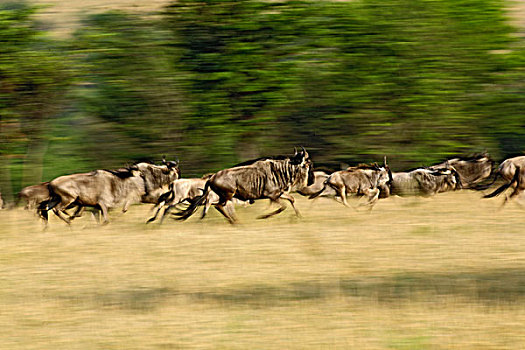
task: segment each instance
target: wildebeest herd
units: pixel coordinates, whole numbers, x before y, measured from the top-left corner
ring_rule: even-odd
[[[442,163],[405,172],[392,172],[385,157],[382,164],[362,164],[333,172],[314,170],[314,164],[307,151],[302,147],[291,156],[264,157],[244,162],[199,178],[180,178],[179,161],[164,161],[159,165],[149,162],[140,162],[127,167],[114,170],[96,170],[91,172],[61,176],[51,181],[26,187],[18,194],[18,201],[25,201],[25,209],[35,209],[47,226],[49,210],[69,225],[74,218],[81,216],[85,208],[91,208],[99,221],[102,215],[102,223],[108,223],[108,210],[119,207],[125,212],[132,203],[155,203],[153,216],[146,221],[151,223],[160,216],[162,221],[170,212],[174,219],[185,220],[194,214],[199,207],[203,206],[202,219],[212,205],[232,224],[237,222],[234,206],[238,204],[248,205],[259,199],[268,199],[280,207],[275,210],[258,218],[268,218],[285,210],[288,202],[300,217],[292,192],[312,199],[321,196],[332,197],[348,207],[347,195],[363,196],[367,199],[360,204],[371,209],[379,199],[391,196],[406,196],[410,195],[429,196],[443,192],[463,189],[486,190],[501,177],[503,184],[484,198],[495,197],[511,187],[512,191],[505,201],[516,196],[525,190],[525,156],[510,158],[502,162],[498,168],[494,170],[494,161],[486,153],[464,158],[453,158]]]

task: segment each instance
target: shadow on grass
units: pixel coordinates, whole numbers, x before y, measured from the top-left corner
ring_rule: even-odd
[[[434,299],[439,296],[464,298],[474,303],[489,305],[513,304],[525,302],[525,270],[517,269],[515,270],[496,270],[483,273],[429,274],[399,274],[392,277],[365,277],[358,279],[343,279],[336,281],[307,281],[276,286],[268,285],[251,285],[239,288],[203,291],[189,293],[168,288],[140,288],[64,298],[74,303],[87,303],[100,308],[114,308],[138,312],[150,312],[165,303],[173,302],[174,297],[183,297],[198,302],[212,302],[231,305],[245,305],[253,307],[270,307],[300,301],[318,300],[335,296],[352,297],[383,303]]]
[[[193,294],[194,298],[234,304],[243,304],[264,305],[326,298],[335,295],[373,300],[385,303],[414,300],[426,300],[441,296],[462,297],[478,303],[486,304],[519,303],[525,301],[525,270],[504,270],[477,274],[473,273],[441,274],[399,274],[392,277],[379,277],[355,279],[342,279],[336,282],[332,281],[308,281],[279,287],[269,286],[254,286],[223,292],[207,292]]]

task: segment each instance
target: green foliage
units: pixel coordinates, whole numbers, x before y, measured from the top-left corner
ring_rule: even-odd
[[[50,139],[45,164],[44,180],[75,170],[119,166],[134,159],[159,159],[162,154],[181,158],[184,176],[198,175],[262,155],[291,152],[293,146],[305,145],[317,164],[337,168],[342,164],[377,161],[387,154],[393,167],[400,169],[432,163],[452,155],[487,150],[498,158],[520,152],[525,146],[524,92],[525,82],[523,39],[514,35],[506,20],[503,0],[428,0],[292,1],[272,2],[262,1],[182,0],[173,2],[158,17],[148,18],[116,11],[88,16],[72,39],[66,43],[45,41],[33,20],[34,8],[16,5],[0,10],[0,115],[2,119],[2,153],[11,157],[26,154],[26,147],[45,153],[40,141]],[[21,177],[22,157],[14,165]]]
[[[0,7],[0,166],[0,191],[11,198],[11,167],[19,168],[14,173],[15,190],[20,187],[20,176],[24,182],[35,183],[41,177],[42,159],[47,137],[46,132],[49,119],[59,111],[63,93],[69,83],[68,74],[64,64],[64,59],[58,46],[45,38],[37,28],[37,24],[33,18],[35,8],[21,4],[5,4]],[[27,164],[22,170],[22,161]]]
[[[85,136],[88,141],[85,145],[85,151],[97,154],[91,160],[100,166],[112,166],[116,163],[135,158],[159,157],[163,153],[173,154],[174,150],[169,148],[177,144],[181,122],[186,107],[178,86],[181,76],[168,64],[173,58],[168,46],[163,44],[167,35],[154,24],[135,16],[114,12],[90,16],[86,19],[83,28],[76,33],[72,49],[77,62],[79,87],[76,91],[79,112],[83,115]]]
[[[505,55],[495,55],[494,50],[509,49],[511,28],[505,23],[501,3],[497,1],[419,1],[400,0],[382,1],[320,2],[197,1],[190,0],[175,2],[168,10],[169,25],[174,31],[175,43],[183,52],[177,65],[190,72],[190,95],[197,97],[194,119],[200,124],[215,126],[216,136],[230,140],[226,143],[245,147],[244,135],[262,151],[302,143],[313,149],[316,160],[326,164],[380,159],[383,154],[393,155],[397,162],[429,163],[447,155],[488,148],[494,150],[493,135],[482,127],[481,121],[492,116],[473,112],[474,106],[489,102],[496,113],[499,107],[486,100],[494,101],[493,91],[501,82],[500,75],[511,68],[505,61]]]

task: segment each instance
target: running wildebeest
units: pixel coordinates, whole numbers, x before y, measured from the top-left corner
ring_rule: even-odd
[[[96,170],[89,173],[85,173],[62,176],[51,181],[48,186],[51,195],[51,199],[40,204],[39,209],[40,216],[47,222],[47,212],[52,209],[57,216],[69,224],[72,218],[66,216],[65,210],[73,205],[99,208],[106,224],[108,209],[123,205],[123,212],[127,211],[129,205],[140,202],[149,203],[157,199],[155,195],[159,188],[166,187],[178,177],[180,173],[177,162],[166,162],[162,165],[158,165],[142,162],[129,167],[116,170]]]
[[[519,178],[518,174],[520,169],[525,169],[525,156],[516,156],[518,157],[509,158],[502,162],[499,166],[494,175],[494,179],[487,187],[495,183],[498,177],[500,177],[506,182],[490,194],[484,196],[483,198],[491,198],[496,196],[500,194],[506,190],[510,187],[517,188],[517,182]],[[513,193],[514,197],[517,193]]]
[[[364,204],[372,207],[378,200],[382,187],[387,187],[391,179],[390,170],[386,164],[385,159],[385,166],[381,167],[377,164],[362,164],[355,167],[349,167],[348,169],[334,172],[324,182],[323,188],[309,197],[311,199],[315,198],[322,194],[326,189],[330,188],[334,190],[337,196],[341,198],[342,202],[345,206],[349,206],[346,198],[348,194],[354,194],[358,196],[367,196],[367,202]]]
[[[439,164],[428,167],[431,169],[452,168],[458,173],[460,181],[461,188],[465,189],[472,188],[476,185],[490,176],[494,165],[494,162],[487,153],[481,153],[471,157],[459,158],[453,158]]]
[[[461,187],[460,182],[459,175],[452,167],[447,168],[432,169],[426,168],[420,168],[407,172],[397,172],[392,174],[391,194],[396,195],[404,196],[407,195],[413,195],[430,196],[438,193],[455,190]]]
[[[186,202],[190,204],[198,199],[203,194],[203,190],[207,181],[213,174],[207,174],[200,178],[187,178],[175,180],[170,186],[170,191],[162,195],[159,199],[154,209],[156,210],[155,215],[146,221],[148,223],[154,221],[157,217],[162,209],[166,207],[161,217],[161,224],[167,214],[175,207]],[[219,197],[216,193],[210,190],[204,203],[202,203],[204,207],[201,219],[204,218],[210,207],[218,203]],[[248,202],[243,202],[233,197],[232,202],[236,204],[248,204]]]
[[[20,202],[24,201],[27,203],[23,208],[27,210],[32,209],[38,209],[40,204],[51,199],[51,197],[48,186],[50,182],[44,182],[39,184],[28,186],[24,188],[18,193],[16,205],[14,206],[18,206]],[[80,217],[84,209],[83,205],[78,207],[76,203],[72,203],[67,209],[77,207],[73,215],[69,216],[71,220],[77,217]]]
[[[36,209],[39,204],[44,201],[50,199],[50,193],[48,187],[49,182],[44,182],[42,183],[25,187],[18,193],[17,206],[21,201],[25,201],[26,204],[24,208],[26,209]]]
[[[288,192],[298,187],[304,187],[313,184],[313,164],[306,150],[302,148],[301,152],[297,152],[291,157],[283,156],[262,158],[242,163],[238,166],[222,170],[214,174],[205,184],[204,193],[185,210],[177,214],[180,220],[184,220],[188,218],[196,211],[197,207],[205,201],[210,190],[216,193],[219,197],[219,202],[213,206],[233,225],[237,220],[232,204],[228,206],[233,198],[251,202],[255,200],[268,198],[273,203],[279,204],[280,208],[273,212],[259,217],[260,218],[268,218],[285,210],[286,206],[282,199],[288,200],[294,209],[297,216],[301,216],[294,204],[295,199]]]

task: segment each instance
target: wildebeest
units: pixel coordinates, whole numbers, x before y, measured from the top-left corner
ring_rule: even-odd
[[[192,178],[178,179],[171,183],[170,186],[169,191],[160,196],[157,203],[156,203],[154,216],[146,221],[149,222],[156,220],[157,216],[164,207],[166,207],[161,218],[161,222],[174,206],[180,204],[189,199],[193,199],[201,195],[202,195],[205,184],[209,177],[208,175],[201,178]]]
[[[51,199],[40,204],[39,211],[43,219],[47,222],[47,211],[53,209],[56,215],[69,224],[72,218],[66,216],[65,210],[73,205],[93,207],[100,209],[105,223],[107,222],[107,215],[108,209],[123,205],[123,212],[127,211],[129,205],[140,202],[149,203],[157,200],[155,196],[159,188],[166,187],[178,177],[180,173],[177,162],[166,162],[162,165],[158,165],[142,162],[129,167],[115,170],[96,170],[89,173],[85,173],[62,176],[50,181],[48,187],[51,195]]]
[[[148,223],[156,220],[161,210],[165,207],[164,211],[161,217],[161,223],[173,208],[180,204],[186,203],[190,204],[199,199],[199,197],[203,194],[203,190],[207,181],[213,174],[207,174],[200,178],[187,178],[175,180],[170,186],[170,191],[162,195],[159,199],[154,209],[156,210],[154,216],[147,220]],[[202,217],[204,218],[210,207],[218,203],[219,197],[216,193],[209,189],[206,199],[203,204],[204,206]],[[248,204],[248,202],[243,202],[233,197],[232,202],[236,204]]]
[[[355,167],[349,167],[348,169],[334,172],[324,181],[323,188],[309,197],[311,199],[318,197],[326,190],[330,188],[334,190],[337,196],[341,198],[342,202],[345,206],[349,206],[346,198],[348,194],[354,194],[358,196],[367,196],[367,200],[366,204],[372,208],[377,201],[382,187],[387,186],[391,179],[389,167],[385,164],[382,168],[377,164],[362,164]]]
[[[26,209],[36,209],[38,204],[46,200],[50,200],[50,193],[48,187],[49,182],[44,182],[42,183],[25,187],[18,193],[17,205],[24,200],[26,204],[24,207]]]
[[[517,182],[519,178],[519,169],[525,169],[525,156],[516,156],[518,157],[509,158],[502,162],[499,166],[494,175],[493,181],[487,186],[491,185],[496,181],[498,177],[501,177],[505,183],[498,188],[490,194],[484,196],[484,198],[491,198],[496,196],[500,194],[510,187],[517,188]],[[513,192],[513,196],[517,195]],[[514,178],[518,176],[517,180]]]
[[[514,175],[510,182],[510,183],[501,186],[506,188],[502,189],[505,190],[510,187],[514,189],[510,196],[506,197],[505,200],[502,205],[505,205],[506,202],[519,194],[525,192],[525,168],[521,168],[520,166],[516,166]],[[502,192],[498,192],[498,194],[500,193]],[[484,196],[487,197],[489,196]]]
[[[486,152],[469,157],[462,158],[460,157],[450,159],[442,163],[431,166],[428,168],[433,169],[447,168],[448,169],[453,168],[458,173],[460,181],[461,188],[465,189],[472,188],[476,185],[490,176],[494,165],[494,162]]]
[[[297,152],[291,157],[284,156],[272,157],[266,157],[246,162],[241,165],[222,170],[216,173],[206,182],[203,194],[185,210],[178,214],[181,220],[187,219],[194,213],[198,206],[204,202],[210,190],[216,193],[219,197],[219,202],[213,206],[233,225],[237,220],[232,206],[225,207],[235,198],[244,201],[252,201],[267,198],[272,202],[279,204],[280,208],[273,212],[259,217],[266,218],[277,214],[286,209],[286,205],[282,202],[282,198],[289,201],[299,217],[299,213],[294,204],[294,198],[288,193],[293,189],[307,186],[313,184],[313,163],[306,150],[302,148],[301,152]]]
[[[409,195],[413,195],[430,196],[439,193],[454,190],[460,188],[460,181],[459,174],[452,168],[441,168],[437,169],[423,168],[419,168],[408,172],[393,172],[392,177],[391,194],[396,195],[404,196]]]

